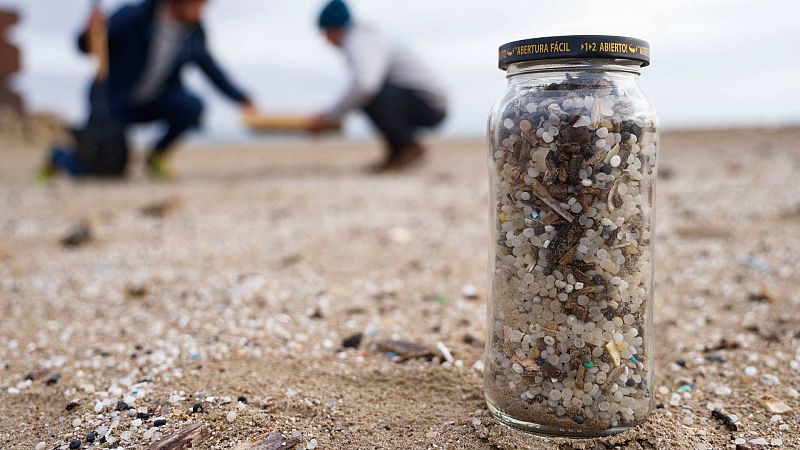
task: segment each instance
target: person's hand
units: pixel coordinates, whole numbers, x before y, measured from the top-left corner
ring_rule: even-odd
[[[319,134],[328,129],[333,128],[334,125],[328,119],[326,115],[322,114],[317,114],[311,118],[308,127],[308,132],[315,135]]]
[[[243,115],[246,117],[251,117],[257,115],[257,110],[253,103],[249,100],[245,100],[240,103],[240,107]]]
[[[104,31],[106,27],[106,21],[105,17],[103,13],[100,9],[94,9],[91,14],[88,21],[87,30],[90,34],[94,34],[99,33]]]

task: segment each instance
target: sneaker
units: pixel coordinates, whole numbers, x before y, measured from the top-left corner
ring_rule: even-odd
[[[42,185],[46,185],[50,184],[53,179],[59,174],[57,170],[52,164],[48,163],[39,169],[38,169],[35,175],[35,183]]]
[[[174,178],[174,175],[165,156],[157,153],[152,153],[147,157],[146,164],[148,174],[153,178],[161,180],[170,180]]]

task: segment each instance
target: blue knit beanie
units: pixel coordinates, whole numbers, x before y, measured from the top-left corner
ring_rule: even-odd
[[[332,28],[339,29],[347,27],[351,21],[351,14],[346,4],[341,0],[332,0],[322,11],[319,18],[319,28]]]

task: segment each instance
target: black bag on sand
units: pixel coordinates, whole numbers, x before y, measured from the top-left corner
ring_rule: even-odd
[[[76,145],[77,154],[87,175],[94,176],[123,176],[128,165],[129,149],[125,124],[113,118],[111,113],[108,77],[109,72],[107,30],[103,29],[95,33],[89,33],[89,44],[91,53],[95,56],[99,64],[97,77],[90,90],[89,100],[91,113],[86,125],[72,130]],[[93,11],[100,11],[100,0],[92,0]]]
[[[109,110],[107,81],[98,81],[92,86],[90,96],[91,115],[86,125],[72,130],[76,145],[77,153],[88,175],[95,176],[124,176],[127,167],[129,156],[129,147],[124,124],[112,118]]]

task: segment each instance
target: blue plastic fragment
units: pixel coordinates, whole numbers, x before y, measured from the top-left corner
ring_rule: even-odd
[[[767,273],[771,271],[770,265],[765,261],[759,258],[751,256],[749,256],[741,260],[741,264],[754,269]]]

